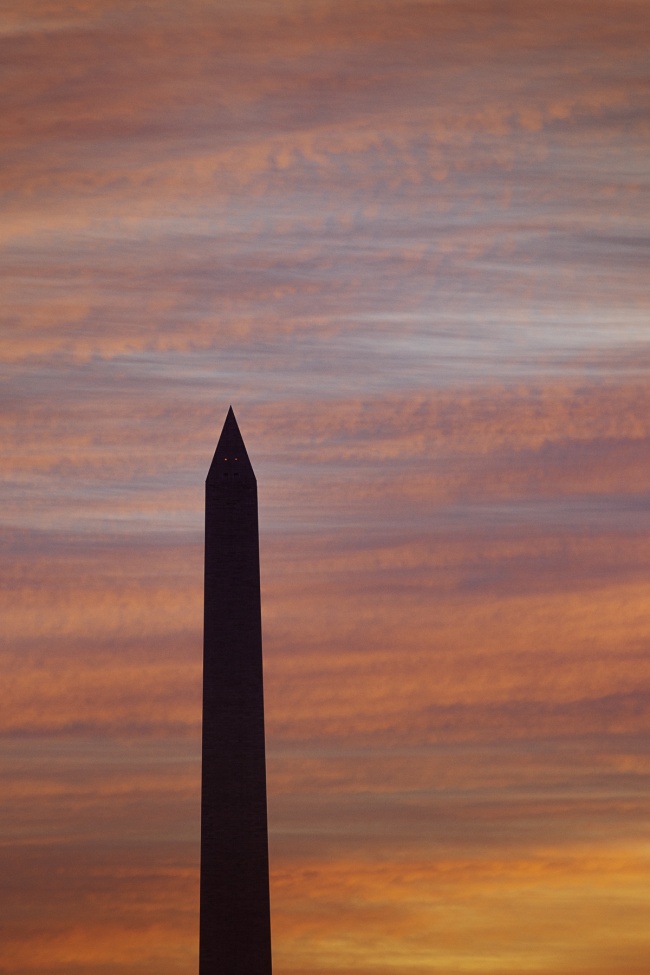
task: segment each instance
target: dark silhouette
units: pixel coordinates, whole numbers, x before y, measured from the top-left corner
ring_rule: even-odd
[[[199,975],[272,975],[271,953],[260,595],[257,483],[233,411],[230,407],[206,481],[204,615],[204,641]]]

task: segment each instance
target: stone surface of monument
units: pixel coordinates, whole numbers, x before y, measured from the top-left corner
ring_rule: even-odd
[[[232,409],[230,407],[206,481],[204,611],[204,628],[199,975],[272,975],[271,950],[260,589],[257,483]]]

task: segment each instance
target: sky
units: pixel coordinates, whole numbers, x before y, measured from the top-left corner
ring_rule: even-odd
[[[227,409],[232,403],[257,475],[260,507],[274,975],[646,975],[650,950],[650,383],[650,296],[648,287],[650,6],[643,0],[24,0],[0,5],[2,162],[1,279],[2,626],[0,700],[0,975],[188,975],[197,971],[203,484]]]

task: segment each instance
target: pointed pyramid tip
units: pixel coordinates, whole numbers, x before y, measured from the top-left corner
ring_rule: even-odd
[[[208,480],[220,474],[224,475],[228,472],[242,474],[249,473],[254,477],[253,471],[239,427],[232,406],[230,404],[208,474]]]

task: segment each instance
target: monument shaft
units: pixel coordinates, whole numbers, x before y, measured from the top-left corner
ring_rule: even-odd
[[[200,922],[199,975],[271,975],[271,948],[261,627],[257,482],[233,413],[230,408],[206,482],[205,539],[203,711],[202,754]]]

